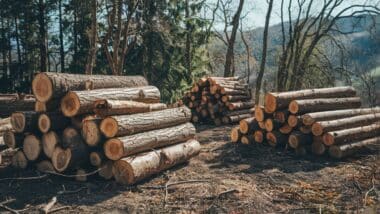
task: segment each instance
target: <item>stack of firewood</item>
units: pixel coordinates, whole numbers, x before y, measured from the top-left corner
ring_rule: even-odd
[[[342,158],[350,155],[372,144],[380,143],[380,108],[361,108],[361,100],[356,95],[355,89],[351,87],[336,87],[332,88],[326,88],[274,93],[268,93],[265,97],[265,106],[256,106],[254,116],[240,121],[239,127],[232,128],[231,136],[231,140],[235,143],[239,142],[243,144],[265,143],[275,147],[281,146],[293,149],[299,155],[304,155],[312,153],[316,155],[322,155],[328,152],[331,157],[338,158]]]
[[[160,102],[160,92],[156,87],[148,85],[147,81],[141,76],[127,76],[85,75],[54,73],[39,73],[32,82],[32,89],[37,101],[34,111],[24,111],[14,112],[11,117],[12,131],[7,132],[4,141],[8,146],[19,149],[13,158],[12,164],[16,167],[24,169],[29,165],[35,166],[41,171],[65,175],[76,175],[76,180],[86,180],[87,176],[97,172],[102,178],[109,179],[114,178],[122,184],[132,184],[154,174],[186,161],[200,152],[200,143],[194,140],[195,128],[190,122],[191,112],[187,107],[172,108],[168,109],[166,105]]]
[[[192,122],[197,123],[213,123],[218,126],[222,124],[229,124],[236,123],[245,118],[249,118],[253,111],[254,103],[251,99],[250,91],[248,89],[247,84],[244,83],[236,77],[204,77],[194,84],[190,91],[186,93],[183,99],[183,103],[191,109],[192,109]]]

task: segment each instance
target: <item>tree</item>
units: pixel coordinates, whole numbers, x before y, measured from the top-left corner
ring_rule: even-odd
[[[98,8],[97,4],[97,0],[93,0],[92,2],[91,11],[91,28],[89,31],[88,29],[89,46],[89,50],[87,58],[86,69],[85,73],[90,75],[93,73],[93,69],[95,65],[96,56],[97,50],[97,37],[98,39],[97,32],[97,24],[98,26],[97,19],[97,8]]]

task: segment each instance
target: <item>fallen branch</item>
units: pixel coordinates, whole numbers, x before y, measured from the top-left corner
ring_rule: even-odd
[[[0,181],[15,180],[37,180],[42,179],[48,176],[48,174],[44,174],[44,175],[32,177],[22,177],[6,178],[0,179]]]
[[[57,202],[57,198],[55,195],[52,199],[42,210],[45,214],[48,214],[51,209]]]

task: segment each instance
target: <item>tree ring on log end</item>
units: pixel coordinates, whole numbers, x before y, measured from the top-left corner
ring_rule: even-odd
[[[51,126],[51,122],[49,117],[45,114],[41,114],[39,117],[38,122],[38,126],[41,132],[43,133],[47,133],[49,130]],[[58,122],[60,121],[55,121]]]
[[[61,102],[61,110],[64,115],[68,117],[71,117],[76,116],[80,108],[80,101],[78,96],[73,92],[69,92],[64,97]]]
[[[101,165],[102,161],[102,160],[97,152],[91,152],[90,155],[90,161],[91,165],[99,167]]]
[[[18,133],[20,133],[24,131],[25,127],[25,123],[26,123],[24,114],[20,112],[16,112],[12,114],[11,119],[11,124],[14,130]]]
[[[101,131],[106,137],[111,138],[116,136],[118,129],[118,125],[117,121],[113,118],[112,117],[108,117],[108,118],[103,119],[100,125],[100,129]]]
[[[294,135],[290,135],[288,141],[288,142],[290,146],[291,147],[295,149],[299,146],[299,143],[297,137]]]
[[[276,111],[276,108],[277,104],[275,96],[274,96],[271,94],[266,94],[264,99],[265,107],[265,111],[268,113],[272,113]]]
[[[16,141],[15,134],[11,131],[6,131],[3,136],[3,140],[7,147],[10,148],[15,149],[16,147]]]
[[[36,99],[40,101],[41,102],[46,102],[50,100],[52,98],[53,94],[53,85],[50,78],[44,73],[40,73],[36,75],[32,82],[32,89],[34,96],[35,94]]]
[[[299,107],[297,101],[293,100],[295,101],[292,101],[290,102],[288,110],[292,113],[294,114],[298,113],[299,109]]]
[[[332,134],[326,133],[327,134],[323,135],[323,141],[325,145],[330,146],[334,144],[334,136],[330,135]]]
[[[23,150],[27,159],[31,161],[37,160],[40,154],[42,149],[40,140],[35,136],[33,135],[29,135],[25,137],[23,145]]]
[[[63,149],[59,147],[56,147],[53,153],[52,158],[52,162],[54,167],[58,172],[62,172],[66,170],[70,162],[71,156],[71,150],[69,149]]]
[[[276,137],[273,133],[269,132],[266,134],[266,137],[269,145],[273,147],[276,147],[277,143],[277,141]]]
[[[57,135],[54,131],[50,131],[42,136],[42,145],[44,153],[47,157],[51,158],[55,148],[58,143],[59,140]]]
[[[101,137],[100,134],[98,127],[98,126],[95,121],[89,120],[88,120],[83,122],[82,133],[83,137],[88,145],[91,146],[95,146],[98,144]]]
[[[120,160],[118,161],[116,161],[113,166],[113,172],[115,179],[117,182],[125,185],[129,185],[134,183],[134,179],[133,170],[129,163],[125,162],[127,161]]]
[[[117,139],[111,139],[107,141],[104,146],[104,150],[105,154],[109,159],[114,160],[118,160],[122,157],[124,153],[124,149],[123,145],[121,141]]]

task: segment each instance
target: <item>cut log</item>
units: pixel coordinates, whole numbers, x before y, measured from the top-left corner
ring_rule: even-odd
[[[24,152],[20,150],[18,151],[17,151],[15,155],[12,158],[12,166],[15,168],[22,169],[26,169],[28,165],[28,161],[24,153],[22,153]]]
[[[369,146],[373,145],[380,144],[380,138],[379,136],[377,137],[371,138],[350,143],[342,145],[334,145],[329,148],[329,152],[330,156],[334,158],[339,159],[349,156],[361,151],[362,150]]]
[[[293,100],[289,105],[289,111],[294,114],[302,114],[311,112],[324,111],[335,110],[353,108],[359,108],[361,105],[361,101],[359,97],[347,97],[349,98],[343,97],[345,98],[327,98],[317,99],[297,100]]]
[[[100,167],[105,163],[107,159],[103,151],[93,151],[92,153],[91,151],[89,158],[90,156],[90,161],[91,165],[98,167]]]
[[[364,139],[373,137],[378,136],[380,135],[380,123],[376,123],[378,124],[372,124],[372,125],[353,128],[335,131],[329,132],[324,134],[323,136],[323,140],[324,144],[329,146],[334,145],[340,145],[348,142],[364,140]]]
[[[51,158],[54,151],[55,147],[61,144],[61,136],[54,131],[50,131],[50,132],[43,134],[42,139],[42,148],[45,155],[49,158]]]
[[[241,139],[242,134],[239,128],[240,127],[236,127],[232,128],[230,136],[232,144],[233,143],[238,143]]]
[[[228,104],[228,109],[231,111],[236,110],[249,109],[254,107],[255,103],[252,101],[247,101],[245,102],[242,101],[238,102],[232,102]]]
[[[9,148],[10,148],[14,149],[22,146],[24,139],[24,134],[15,133],[12,131],[6,131],[3,136],[4,144]]]
[[[252,109],[247,109],[232,111],[230,111],[224,114],[224,116],[230,117],[228,116],[234,116],[246,114],[251,114],[251,116],[254,111],[253,107]]]
[[[299,127],[301,124],[301,117],[296,115],[289,115],[288,118],[287,123],[288,121],[289,126],[294,127],[292,128]]]
[[[38,123],[39,113],[30,111],[26,111],[28,112],[18,112],[12,113],[11,120],[11,122],[12,126],[16,133],[31,132],[39,131],[38,130]]]
[[[32,82],[32,87],[33,93],[39,101],[46,102],[53,98],[58,98],[64,96],[67,92],[72,91],[79,91],[96,89],[111,88],[136,87],[142,86],[146,86],[149,84],[144,77],[140,76],[122,76],[100,75],[87,75],[77,74],[57,73],[47,72],[45,73],[40,73],[36,75]]]
[[[279,121],[274,119],[269,118],[265,120],[265,129],[270,132],[274,130],[278,130],[283,124]]]
[[[315,112],[302,115],[302,122],[306,125],[311,125],[316,122],[323,121],[333,120],[360,115],[362,115],[374,113],[380,113],[380,107],[375,107],[377,108],[370,108],[350,109],[341,110],[329,111]]]
[[[129,135],[150,130],[169,127],[184,123],[189,122],[191,118],[191,111],[186,107],[179,107],[181,108],[166,109],[166,110],[150,112],[130,115],[125,115],[108,117],[103,120],[100,125],[100,130],[106,137],[111,138],[111,137]]]
[[[55,112],[60,110],[60,99],[54,99],[44,103],[46,102],[41,102],[37,100],[35,103],[34,111],[41,113],[46,112]]]
[[[78,167],[86,165],[89,161],[89,157],[88,148],[86,144],[82,141],[83,142],[78,142],[74,144],[71,144],[69,148],[65,149],[64,149],[60,147],[56,147],[53,153],[51,160],[54,167],[58,172],[62,172],[66,170],[71,168]]]
[[[198,141],[194,140],[189,140],[187,142],[168,147],[155,151],[144,153],[134,156],[125,158],[114,163],[114,175],[117,182],[123,184],[131,185],[154,174],[155,174],[179,164],[183,163],[187,161],[191,158],[199,154],[201,147]]]
[[[266,137],[267,141],[270,146],[275,147],[285,145],[288,141],[288,135],[285,135],[281,133],[278,131],[271,131],[273,132],[268,132],[266,133]]]
[[[254,132],[254,138],[255,142],[259,143],[263,143],[265,138],[265,134],[264,131],[260,130],[258,130]]]
[[[256,130],[260,129],[258,122],[254,117],[249,117],[251,118],[247,118],[240,121],[239,124],[240,131],[244,134],[246,134],[254,132]]]
[[[23,151],[25,155],[28,160],[33,161],[37,160],[40,156],[42,152],[42,145],[41,141],[37,136],[30,134],[26,136],[23,143]]]
[[[94,105],[95,107],[94,112],[98,115],[102,117],[104,117],[112,115],[121,115],[132,114],[149,112],[153,111],[162,110],[167,108],[167,105],[162,103],[146,103],[127,100],[97,100]]]
[[[84,119],[82,123],[83,123],[82,127],[82,131],[81,131],[83,139],[84,139],[87,144],[88,145],[92,147],[98,146],[102,141],[103,140],[103,136],[100,130],[100,124],[102,120],[101,118],[92,118],[88,119]]]
[[[223,95],[229,95],[236,96],[234,95],[245,96],[250,96],[248,90],[232,89],[233,88],[220,87],[220,93]]]
[[[195,127],[190,123],[186,123],[177,126],[155,130],[137,134],[133,135],[116,138],[111,139],[106,142],[104,146],[104,150],[106,157],[112,160],[119,160],[120,158],[161,147],[183,142],[192,138],[195,136]]]
[[[222,97],[222,102],[226,103],[227,102],[231,102],[246,101],[252,99],[247,95],[225,95],[223,96]]]
[[[160,99],[160,93],[157,87],[151,86],[143,86],[145,87],[127,88],[117,88],[101,89],[89,91],[71,91],[62,99],[61,104],[61,109],[64,115],[68,117],[72,117],[78,115],[88,113],[93,113],[94,107],[94,102],[101,99],[131,100],[140,102],[151,103],[158,103]]]
[[[28,97],[24,98],[14,97],[9,97],[7,98],[3,97],[1,98],[0,99],[0,117],[9,117],[13,112],[20,111],[32,111],[34,110],[35,100],[34,98]]]
[[[246,113],[248,114],[243,114],[232,116],[224,116],[223,119],[222,118],[224,124],[231,124],[236,123],[244,119],[251,117],[253,115],[250,113]]]
[[[39,130],[43,133],[48,133],[46,132],[53,131],[62,130],[69,125],[70,121],[69,118],[66,117],[60,113],[56,112],[50,112],[48,113],[43,113],[39,115],[38,122],[38,126]]]
[[[356,127],[369,125],[375,122],[380,121],[380,113],[375,113],[373,114],[361,115],[345,118],[328,121],[323,121],[314,123],[312,127],[312,133],[316,136],[322,135],[323,133],[338,130]]]
[[[291,147],[295,149],[299,147],[300,146],[304,146],[308,144],[311,145],[313,140],[312,135],[301,133],[303,132],[297,131],[293,131],[289,136],[288,142],[290,146]]]
[[[247,145],[248,145],[254,142],[253,135],[243,135],[241,138],[241,143]]]
[[[261,122],[266,121],[264,120],[271,117],[271,114],[269,114],[264,111],[264,107],[260,106],[256,106],[255,109],[254,114],[257,121]]]
[[[299,129],[302,133],[307,134],[312,134],[312,127],[310,126],[303,126],[299,127]]]
[[[324,154],[326,150],[326,146],[324,145],[322,136],[314,136],[313,138],[313,142],[311,146],[312,153],[316,155],[322,155]]]
[[[279,131],[283,134],[289,134],[293,131],[293,127],[292,127],[287,123],[284,124],[284,125],[279,128]]]
[[[47,173],[51,172],[55,172],[55,171],[54,167],[50,160],[45,160],[38,162],[36,165],[37,170],[41,172]]]
[[[281,123],[283,123],[287,122],[288,118],[288,117],[290,114],[291,113],[287,110],[282,110],[280,111],[274,112],[273,117],[273,118],[277,120]]]
[[[105,180],[109,180],[114,177],[113,172],[113,163],[112,161],[108,161],[100,167],[99,176],[105,179]]]
[[[310,89],[305,90],[285,92],[273,93],[267,93],[265,96],[265,108],[266,112],[271,113],[275,112],[277,110],[283,109],[288,107],[289,103],[294,100],[309,99],[325,98],[344,97],[352,97],[356,95],[356,90],[352,87],[334,87],[332,88]]]

